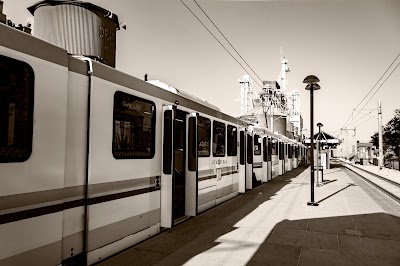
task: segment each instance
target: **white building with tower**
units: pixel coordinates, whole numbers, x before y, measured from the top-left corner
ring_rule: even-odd
[[[263,88],[260,94],[256,94],[253,89],[251,77],[248,75],[243,76],[239,81],[241,88],[241,113],[240,118],[244,119],[253,124],[266,127],[274,132],[277,132],[290,138],[300,140],[303,138],[303,121],[301,115],[300,93],[298,90],[288,91],[288,72],[290,72],[288,65],[288,61],[285,57],[281,57],[281,71],[276,81],[263,81]]]

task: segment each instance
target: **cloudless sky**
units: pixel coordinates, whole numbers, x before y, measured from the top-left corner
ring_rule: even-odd
[[[289,90],[298,89],[301,94],[301,108],[305,128],[310,129],[309,92],[304,89],[303,79],[310,73],[319,77],[321,90],[315,92],[314,103],[315,112],[314,121],[324,123],[323,130],[337,136],[354,109],[366,95],[400,52],[400,0],[328,0],[238,1],[196,0],[256,73],[251,72],[207,19],[193,0],[183,0],[203,22],[245,67],[254,78],[253,87],[259,91],[256,82],[261,83],[256,74],[264,80],[276,80],[280,71],[280,47],[289,62]],[[127,30],[117,32],[117,69],[140,78],[147,72],[150,79],[157,79],[177,88],[205,99],[221,108],[223,112],[233,115],[240,114],[240,87],[238,80],[246,73],[179,0],[92,0],[91,2],[117,14],[120,20],[127,23]],[[393,116],[394,109],[400,108],[400,65],[363,110],[375,117],[364,123],[369,117],[356,121],[364,115],[360,115],[347,128],[358,126],[355,137],[349,132],[349,148],[357,140],[368,142],[378,127],[377,110],[377,99],[382,99],[383,123],[387,123]],[[4,12],[14,23],[24,23],[32,15],[25,9],[37,0],[4,0]],[[338,136],[345,140],[343,151],[347,150],[346,134]],[[399,57],[387,74],[400,62]]]

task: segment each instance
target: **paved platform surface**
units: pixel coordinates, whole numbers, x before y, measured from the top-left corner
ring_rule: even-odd
[[[117,265],[295,265],[400,265],[400,205],[396,202],[358,177],[349,170],[334,164],[333,168],[324,171],[324,185],[315,189],[315,199],[319,202],[320,206],[307,206],[310,196],[310,168],[300,167],[183,223],[110,258],[98,264],[102,266]]]

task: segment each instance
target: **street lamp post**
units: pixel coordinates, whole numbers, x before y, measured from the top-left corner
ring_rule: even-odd
[[[313,91],[316,90],[320,90],[320,86],[316,83],[320,81],[319,80],[316,76],[312,75],[308,75],[302,82],[308,84],[305,89],[310,91],[310,132],[311,152],[310,156],[311,162],[311,201],[306,203],[308,204],[306,205],[314,206],[318,206],[318,203],[314,201],[314,116],[313,111],[314,113],[313,106]]]
[[[319,127],[318,140],[318,152],[317,169],[318,169],[317,174],[317,185],[319,185],[319,172],[320,166],[322,169],[322,165],[320,165],[321,159],[321,136],[320,138],[321,132],[321,127],[324,125],[321,123],[317,123],[318,129]],[[321,182],[323,182],[323,178],[322,171],[321,172]]]

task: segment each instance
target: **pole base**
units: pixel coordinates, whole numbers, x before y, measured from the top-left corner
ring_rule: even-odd
[[[319,206],[319,203],[317,202],[312,202],[311,201],[307,202],[307,205],[310,206]]]

